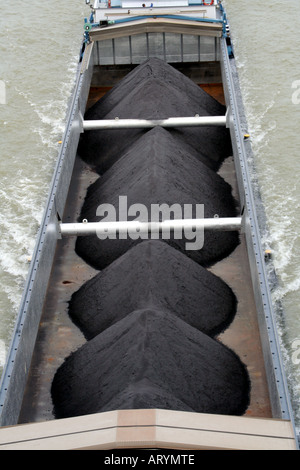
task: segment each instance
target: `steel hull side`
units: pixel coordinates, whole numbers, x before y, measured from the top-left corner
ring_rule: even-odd
[[[72,174],[81,128],[81,116],[85,110],[92,73],[92,61],[85,73],[81,73],[81,65],[79,65],[72,97],[67,115],[66,128],[51,184],[48,198],[31,263],[14,329],[5,367],[1,378],[0,395],[0,426],[17,424],[19,415],[39,325],[58,239],[58,221],[63,213]]]
[[[227,104],[231,109],[230,130],[240,197],[244,221],[244,231],[246,239],[252,281],[257,311],[264,357],[271,401],[273,416],[282,419],[292,419],[292,412],[284,369],[282,361],[276,325],[275,314],[272,303],[264,259],[264,252],[261,242],[260,229],[256,211],[256,205],[261,202],[256,201],[252,187],[250,169],[248,164],[251,154],[251,146],[245,144],[244,135],[247,131],[242,99],[239,87],[238,77],[232,61],[228,58],[226,42],[222,38],[221,43],[221,50],[223,57],[221,63],[225,95]]]

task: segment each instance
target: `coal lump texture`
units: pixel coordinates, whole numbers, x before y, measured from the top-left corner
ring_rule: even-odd
[[[87,194],[80,215],[80,220],[86,219],[90,222],[100,221],[101,217],[96,215],[99,205],[110,204],[119,213],[119,196],[126,196],[128,208],[137,203],[146,207],[149,219],[153,205],[162,205],[170,209],[175,205],[180,205],[180,218],[191,218],[196,216],[195,212],[197,205],[204,205],[204,218],[223,217],[234,217],[236,213],[236,203],[232,195],[232,187],[217,174],[193,156],[182,151],[169,132],[161,128],[155,128],[147,133],[131,146],[129,150],[107,172],[88,188]],[[208,266],[225,257],[235,249],[239,242],[238,232],[206,231],[204,239],[204,246],[197,249],[195,244],[192,249],[186,250],[186,243],[193,241],[186,238],[184,231],[181,239],[176,239],[171,235],[169,240],[164,240],[185,253],[194,260],[204,266]],[[140,242],[142,238],[112,239],[100,240],[96,234],[90,236],[78,237],[76,245],[76,253],[96,269],[103,269],[134,245]],[[184,203],[193,208],[193,213],[187,217],[184,211]],[[167,214],[167,218],[172,218],[172,214]]]
[[[228,327],[236,312],[236,297],[230,288],[219,278],[180,252],[161,241],[148,240],[136,245],[93,278],[82,286],[72,297],[69,306],[69,313],[72,320],[82,331],[88,341],[135,310],[148,307],[154,307],[162,311],[166,311],[179,317],[190,325],[211,336],[218,334]]]
[[[164,119],[172,117],[192,117],[197,114],[201,116],[214,116],[225,115],[226,109],[187,77],[162,60],[156,58],[152,58],[138,66],[93,106],[86,113],[85,120],[118,119]],[[145,133],[146,129],[110,129],[102,130],[85,131],[81,138],[78,151],[81,158],[96,168],[101,175],[110,168],[129,147]],[[232,153],[228,129],[221,127],[198,127],[174,128],[169,131],[179,143],[190,149],[190,153],[195,154],[212,169],[217,170],[225,158]]]
[[[55,375],[52,385],[52,396],[56,419],[118,409],[155,408],[218,414],[241,415],[245,412],[249,401],[249,379],[245,367],[237,356],[225,346],[192,327],[174,315],[152,309],[146,309],[133,312],[88,342],[66,359]]]

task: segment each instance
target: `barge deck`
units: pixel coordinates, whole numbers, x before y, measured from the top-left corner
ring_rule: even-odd
[[[33,422],[53,419],[52,401],[49,386],[52,382],[55,373],[65,358],[73,351],[85,343],[85,339],[68,316],[68,303],[72,295],[86,282],[99,273],[79,258],[75,251],[76,237],[63,238],[58,245],[42,317],[30,374],[19,423]],[[234,321],[226,331],[220,335],[219,340],[235,351],[245,363],[251,376],[251,403],[247,411],[248,416],[272,418],[272,416],[262,350],[260,342],[259,330],[245,238],[241,233],[241,243],[231,255],[213,266],[209,269],[229,285],[237,297],[238,309]],[[99,176],[77,156],[63,219],[65,222],[77,220],[88,188]],[[218,173],[232,186],[234,196],[238,202],[239,197],[233,157],[228,157]],[[220,90],[221,84],[204,84],[205,89],[213,89],[212,93],[224,102],[224,94]],[[103,93],[103,88],[92,88],[87,106],[87,110],[97,98]]]

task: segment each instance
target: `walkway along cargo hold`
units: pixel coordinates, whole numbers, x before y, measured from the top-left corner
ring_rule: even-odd
[[[85,23],[84,41],[65,133],[1,384],[0,398],[1,414],[0,449],[158,447],[194,449],[225,448],[297,449],[292,412],[280,352],[247,159],[252,147],[244,141],[246,126],[225,12],[220,1],[198,5],[156,1],[152,7],[138,7],[135,1],[106,5],[96,0]],[[107,213],[112,207],[120,216],[126,198],[126,219],[108,220]],[[155,221],[143,218],[143,213],[149,215],[154,205],[159,208],[160,217]],[[187,250],[197,235],[204,234],[201,246]],[[204,205],[204,219],[194,209]],[[186,218],[183,208],[190,211]]]

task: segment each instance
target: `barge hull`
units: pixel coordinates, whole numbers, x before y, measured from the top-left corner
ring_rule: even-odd
[[[194,450],[296,450],[293,432],[293,427],[290,421],[258,418],[248,418],[219,415],[207,415],[203,414],[151,409],[152,410],[121,410],[85,416],[25,425],[9,428],[0,429],[0,450],[91,450],[132,449],[153,449]]]

